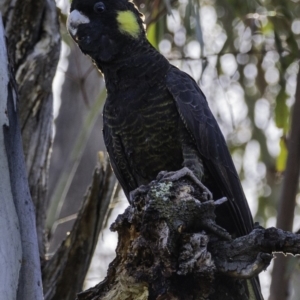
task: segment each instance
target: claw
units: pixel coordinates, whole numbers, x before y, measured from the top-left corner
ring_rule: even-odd
[[[149,188],[148,186],[142,185],[140,186],[134,190],[129,193],[129,200],[130,204],[132,204],[134,200],[137,196],[139,194],[146,194],[148,192]]]
[[[213,195],[212,194],[209,190],[194,174],[191,170],[186,167],[183,167],[183,168],[175,172],[170,172],[163,174],[161,175],[163,175],[160,180],[163,181],[176,181],[183,177],[187,176],[190,179],[197,185],[198,185],[203,192],[204,193],[207,195],[207,200],[211,200],[213,199]]]
[[[272,254],[266,253],[258,253],[256,259],[252,262],[246,261],[248,260],[243,261],[239,261],[239,263],[233,259],[233,262],[228,263],[227,261],[226,265],[218,266],[217,267],[221,272],[226,274],[229,276],[239,278],[249,279],[257,275],[268,267],[273,257]]]
[[[227,201],[228,199],[225,197],[223,197],[219,199],[214,201],[214,204],[217,206],[221,205]]]

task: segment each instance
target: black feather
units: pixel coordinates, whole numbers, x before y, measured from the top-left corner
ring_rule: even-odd
[[[167,74],[166,83],[168,89],[174,98],[180,115],[188,131],[195,142],[204,165],[207,169],[211,178],[209,179],[214,183],[211,187],[215,200],[217,195],[217,197],[225,196],[229,199],[226,204],[230,213],[230,219],[227,221],[230,225],[222,224],[225,228],[230,228],[233,221],[236,233],[240,236],[247,234],[253,229],[253,223],[251,214],[235,168],[223,136],[217,123],[209,108],[205,97],[198,85],[190,76],[176,68],[172,67]]]
[[[190,167],[195,174],[212,192],[215,200],[225,195],[229,200],[216,210],[217,223],[227,229],[232,235],[241,236],[249,233],[253,228],[253,222],[249,208],[236,171],[224,138],[217,123],[210,110],[204,95],[196,83],[190,76],[173,66],[158,52],[147,41],[140,13],[132,3],[125,0],[103,0],[105,11],[97,14],[93,9],[96,0],[74,0],[71,7],[71,11],[76,9],[88,18],[89,22],[80,23],[73,37],[83,52],[92,58],[104,75],[108,94],[103,113],[104,127],[104,139],[114,171],[127,197],[132,190],[155,179],[160,171],[175,171],[180,169],[184,166]],[[140,35],[136,38],[123,34],[118,26],[117,19],[118,11],[129,10],[135,14],[140,28]],[[258,279],[252,279],[251,283],[257,300],[262,300]]]

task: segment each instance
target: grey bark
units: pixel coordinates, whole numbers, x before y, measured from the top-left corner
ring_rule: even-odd
[[[280,251],[285,253],[300,254],[300,236],[289,232],[274,228],[265,229],[258,226],[248,235],[234,239],[222,228],[216,224],[214,211],[217,206],[223,204],[225,199],[207,201],[206,197],[198,187],[186,177],[171,182],[162,174],[147,186],[139,187],[132,195],[132,202],[123,215],[119,216],[111,228],[118,232],[119,240],[116,252],[116,259],[110,264],[106,279],[94,287],[77,295],[77,299],[84,300],[113,299],[189,299],[212,300],[248,300],[243,280],[256,276],[269,265],[272,258],[272,253]]]
[[[44,258],[45,253],[44,227],[46,204],[47,177],[49,154],[51,144],[52,126],[52,82],[55,72],[59,56],[60,46],[60,36],[55,1],[53,0],[40,0],[36,1],[28,0],[16,0],[12,1],[1,1],[0,8],[3,14],[8,46],[8,52],[10,55],[14,70],[18,87],[20,124],[22,132],[22,138],[29,183],[31,197],[35,207],[36,221],[36,225],[38,237],[40,258]]]
[[[6,168],[1,169],[1,178],[6,185],[4,190],[1,189],[1,207],[7,208],[12,203],[16,209],[6,216],[9,220],[5,227],[13,221],[12,228],[8,228],[11,235],[8,240],[1,240],[1,243],[6,251],[1,251],[1,254],[10,252],[13,256],[14,262],[10,267],[9,265],[10,260],[4,264],[2,260],[9,257],[1,255],[1,265],[2,273],[6,275],[6,271],[9,275],[13,271],[17,271],[14,282],[9,282],[10,276],[3,282],[10,283],[5,287],[1,285],[6,290],[1,290],[1,297],[5,297],[5,299],[32,300],[41,300],[43,297],[40,262],[34,208],[30,194],[27,177],[27,173],[24,159],[20,126],[18,113],[17,115],[18,102],[16,86],[11,65],[7,59],[4,37],[4,31],[1,20],[0,24],[1,64],[1,70],[2,74],[1,81],[1,107],[6,109],[0,113],[6,115],[7,120],[5,123],[1,122],[1,149],[4,141],[6,155],[2,156],[1,160],[8,158]],[[18,243],[11,242],[19,239]],[[9,177],[9,182],[4,181]],[[14,227],[16,232],[12,231]],[[15,218],[17,214],[17,221]],[[17,266],[18,270],[14,267]],[[5,229],[1,227],[1,230]]]
[[[288,155],[286,168],[284,176],[283,185],[279,201],[278,213],[276,226],[281,229],[288,231],[292,231],[293,227],[294,213],[296,202],[296,197],[299,187],[300,161],[300,124],[298,119],[300,112],[300,72],[298,71],[296,95],[295,96],[295,103],[293,109],[290,135],[288,143]],[[270,300],[287,300],[290,294],[289,286],[290,276],[288,269],[289,256],[278,255],[277,259],[274,262],[274,266],[272,274],[272,280],[270,290]]]
[[[7,158],[9,164],[11,188],[11,195],[5,199],[11,204],[12,196],[15,204],[3,212],[9,212],[9,220],[3,223],[9,227],[15,227],[15,231],[10,231],[13,236],[7,244],[4,258],[10,258],[4,263],[0,260],[1,269],[5,270],[5,279],[1,285],[1,295],[7,299],[38,300],[43,299],[40,258],[43,264],[44,285],[47,299],[74,299],[76,293],[81,289],[111,197],[115,189],[115,179],[110,170],[102,168],[95,173],[93,187],[73,228],[73,233],[69,235],[56,254],[47,262],[45,258],[45,241],[44,236],[45,213],[47,205],[46,197],[48,177],[49,154],[51,146],[52,128],[52,80],[56,69],[60,47],[60,36],[55,2],[51,0],[32,1],[28,0],[0,1],[0,9],[4,16],[8,47],[12,66],[10,75],[15,75],[16,81],[8,85],[10,101],[8,108],[3,111],[9,115],[9,124],[5,121],[0,123],[6,125],[4,129]],[[10,266],[11,276],[7,276],[6,272]],[[11,294],[6,294],[2,287],[7,288]],[[1,152],[4,148],[1,138]],[[5,234],[7,240],[11,235]],[[77,194],[77,199],[82,197]],[[96,150],[93,157],[96,158]],[[78,259],[81,255],[85,256]]]
[[[2,18],[0,18],[0,86],[1,93],[0,94],[0,168],[0,200],[1,204],[0,215],[0,241],[1,239],[0,248],[0,270],[8,270],[5,272],[0,272],[0,294],[6,299],[16,299],[17,290],[19,279],[19,274],[21,267],[22,253],[21,236],[18,216],[14,202],[10,178],[8,158],[8,154],[5,147],[4,132],[4,126],[9,126],[9,120],[7,114],[7,107],[8,101],[13,101],[17,99],[11,99],[12,94],[8,93],[10,77],[9,74],[7,53],[4,35],[4,30],[2,22]]]
[[[19,97],[19,108],[20,124],[15,124],[21,128],[24,152],[30,190],[25,190],[21,185],[18,191],[17,178],[12,177],[14,188],[12,192],[22,196],[27,206],[23,210],[24,214],[27,210],[36,216],[24,223],[20,224],[20,230],[32,235],[24,240],[25,244],[23,255],[28,254],[33,261],[39,264],[33,264],[27,257],[23,261],[19,286],[19,299],[43,299],[41,279],[37,280],[35,274],[30,272],[30,267],[34,267],[40,275],[40,257],[44,266],[45,291],[48,299],[68,299],[61,295],[68,292],[68,297],[72,298],[80,289],[87,271],[110,198],[109,196],[112,192],[112,177],[110,173],[102,170],[99,174],[95,175],[94,182],[98,182],[98,186],[94,186],[93,203],[87,206],[93,211],[86,210],[86,205],[83,212],[79,217],[73,231],[50,262],[45,260],[45,237],[44,233],[45,215],[47,204],[46,197],[48,177],[49,154],[51,146],[52,130],[52,82],[59,56],[60,44],[60,37],[56,6],[54,0],[41,0],[37,1],[23,0],[1,1],[0,8],[4,16],[9,51],[14,70]],[[28,290],[33,284],[38,286],[40,292],[38,296],[34,295]],[[31,248],[37,244],[32,241],[37,228],[38,252]],[[12,161],[18,162],[13,151],[11,151]],[[78,260],[78,254],[86,254],[84,259]],[[93,165],[95,165],[97,155],[94,150]],[[92,170],[90,167],[90,173],[86,176],[88,182]],[[81,195],[72,196],[77,199],[81,199]],[[96,86],[99,90],[99,76]],[[72,271],[75,265],[78,273]],[[36,229],[31,228],[35,223],[36,217]],[[65,282],[67,277],[70,282]],[[68,125],[67,130],[72,127]],[[74,124],[78,120],[73,120]],[[64,275],[68,272],[69,276]],[[70,89],[74,90],[74,86]],[[100,199],[104,200],[100,203]]]
[[[64,241],[51,259],[47,261],[43,269],[43,280],[45,295],[45,300],[54,300],[58,299],[71,300],[75,299],[77,293],[81,291],[86,274],[97,243],[98,237],[103,225],[109,205],[114,195],[116,183],[116,179],[107,161],[103,160],[101,166],[96,169],[93,176],[92,184],[88,191],[81,209],[71,232]]]

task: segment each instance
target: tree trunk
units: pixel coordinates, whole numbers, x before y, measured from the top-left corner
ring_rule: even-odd
[[[246,281],[256,276],[269,265],[272,258],[272,252],[279,251],[296,254],[300,252],[300,236],[274,228],[265,229],[257,226],[250,234],[234,239],[222,228],[215,223],[214,209],[225,202],[226,198],[215,201],[207,199],[200,189],[186,176],[177,181],[170,181],[160,174],[156,181],[152,181],[149,185],[138,188],[132,195],[132,203],[123,214],[119,216],[111,228],[119,233],[119,240],[116,252],[117,258],[110,264],[106,279],[93,288],[79,294],[77,299],[88,300],[147,299],[151,300],[174,299],[231,300],[249,300],[245,286]]]
[[[52,132],[52,81],[55,73],[60,51],[60,37],[55,0],[39,0],[35,1],[31,0],[7,0],[1,2],[0,7],[3,16],[8,45],[8,53],[10,54],[18,87],[19,101],[19,113],[23,144],[31,197],[35,207],[36,225],[38,237],[40,258],[44,258],[45,254],[44,225],[45,221],[47,183],[48,178],[49,153],[51,144]]]
[[[288,231],[292,231],[293,229],[294,211],[296,203],[296,197],[299,184],[300,162],[300,124],[298,120],[300,112],[300,71],[298,71],[296,95],[295,96],[295,103],[293,109],[291,127],[291,131],[288,143],[288,155],[286,168],[284,176],[283,186],[279,202],[277,222],[276,226],[281,229]],[[290,274],[288,270],[288,264],[290,257],[281,254],[277,254],[277,259],[275,260],[272,275],[272,280],[270,290],[270,300],[287,300],[290,294],[289,288]]]
[[[0,285],[1,297],[7,299],[30,300],[38,300],[43,299],[42,283],[37,235],[34,208],[30,194],[29,189],[23,151],[19,117],[17,113],[17,108],[18,101],[16,87],[11,67],[8,60],[4,37],[4,30],[1,19],[0,24],[0,67],[1,72],[0,121],[1,126],[0,139],[0,171],[1,175],[0,192],[0,200],[2,209],[0,211],[1,233],[1,247],[0,265],[2,271],[0,277]]]

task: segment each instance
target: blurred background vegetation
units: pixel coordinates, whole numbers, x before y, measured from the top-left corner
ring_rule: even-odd
[[[138,0],[134,2],[144,14],[149,42],[174,64],[191,75],[199,84],[205,95],[227,141],[235,164],[240,176],[254,218],[262,226],[276,226],[277,210],[288,153],[287,148],[291,125],[291,114],[295,100],[299,62],[300,30],[300,0],[145,0]],[[105,87],[102,77],[95,69],[88,58],[83,56],[67,34],[65,23],[69,5],[68,1],[61,0],[56,2],[60,10],[63,44],[60,62],[54,82],[56,130],[50,168],[49,207],[47,223],[51,238],[49,253],[53,252],[72,226],[97,160],[97,152],[105,149],[102,139],[101,111],[105,97]],[[109,234],[107,228],[99,240],[98,249],[86,281],[87,286],[95,285],[105,275],[106,265],[113,255],[116,237]],[[299,259],[295,258],[289,261],[290,293],[289,299],[299,299],[300,291]],[[119,192],[120,197],[111,205],[111,220],[127,205]],[[261,277],[262,293],[268,298],[271,278],[269,269]],[[296,197],[296,205],[293,231],[300,230],[300,193]]]

